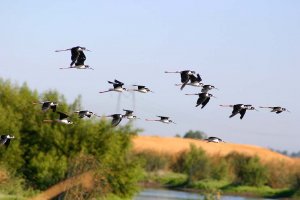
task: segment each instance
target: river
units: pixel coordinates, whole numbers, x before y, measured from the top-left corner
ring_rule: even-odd
[[[171,190],[163,189],[153,189],[147,188],[140,192],[134,199],[135,200],[203,200],[205,196],[196,193],[180,191]],[[268,200],[264,198],[238,197],[240,196],[227,196],[225,195],[220,197],[221,200]]]

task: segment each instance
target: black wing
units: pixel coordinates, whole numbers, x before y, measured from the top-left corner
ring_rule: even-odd
[[[210,98],[211,97],[207,97],[202,104],[202,105],[201,109],[205,107],[205,105],[209,102]]]
[[[276,111],[276,114],[278,114],[282,112],[283,111]]]
[[[56,112],[57,105],[53,105],[49,107],[51,108],[53,112]]]
[[[49,109],[50,107],[51,102],[49,101],[45,101],[44,103],[43,101],[42,107],[42,111],[45,111]]]
[[[60,120],[65,119],[69,117],[67,114],[60,112],[56,112],[61,116],[59,118]]]
[[[86,115],[87,111],[83,110],[84,111],[79,111],[78,116],[79,114],[79,118],[84,118]]]
[[[201,93],[199,96],[198,101],[197,99],[196,107],[202,104],[207,98],[205,94],[206,93]]]
[[[124,85],[124,83],[119,81],[115,79],[115,81],[114,79],[115,83],[118,83],[120,85]]]
[[[182,71],[181,74],[181,80],[182,84],[181,89],[182,90],[189,81],[190,80],[190,76],[188,75],[189,71]]]
[[[10,143],[10,139],[6,139],[8,140],[3,144],[6,146],[7,149]]]
[[[189,76],[190,81],[193,82],[201,82],[202,80],[199,74],[198,73],[196,77],[193,73],[192,75]]]
[[[75,47],[71,48],[71,57],[72,63],[75,63],[78,58],[80,54],[81,53],[77,50],[81,47]]]
[[[245,114],[247,109],[241,109],[240,112],[240,116],[241,114],[240,119],[244,119],[243,118]]]
[[[7,136],[5,135],[1,135],[0,143],[3,144],[5,144],[7,140]]]
[[[241,109],[241,104],[237,104],[233,106],[233,110],[231,116],[230,114],[230,118],[234,116],[239,113],[240,113]]]
[[[86,57],[83,51],[81,51],[80,50],[79,55],[76,61],[75,66],[82,65],[84,65],[84,63],[86,59]]]
[[[126,114],[124,115],[129,115],[133,113],[133,111],[124,109],[122,110],[126,112]]]
[[[111,123],[112,126],[116,126],[121,122],[122,118],[118,117],[113,117],[113,119]]]
[[[165,120],[169,119],[169,117],[161,116],[156,116],[162,119],[160,120]]]

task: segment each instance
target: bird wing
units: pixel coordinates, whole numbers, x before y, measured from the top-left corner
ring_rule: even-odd
[[[122,118],[118,117],[113,117],[113,119],[111,123],[112,126],[116,126],[121,122]]]
[[[276,114],[278,114],[282,112],[283,111],[276,111]]]
[[[240,116],[241,114],[240,119],[242,119],[243,118],[245,114],[247,109],[241,109],[240,112]]]
[[[182,72],[181,73],[181,79],[182,85],[180,89],[182,90],[189,81],[190,80],[190,76],[188,75],[188,71],[184,71]]]
[[[199,97],[197,101],[196,106],[198,106],[202,104],[206,99],[207,98],[205,94],[206,93],[202,93],[198,95],[200,96]]]
[[[87,111],[83,110],[85,111],[79,111],[78,116],[79,114],[79,118],[82,118],[86,115]]]
[[[200,82],[202,81],[202,79],[198,73],[197,75],[197,81]]]
[[[57,105],[53,105],[49,107],[51,108],[53,112],[56,112]]]
[[[114,79],[115,83],[117,83],[121,85],[121,86],[125,84],[124,83],[115,79],[115,81]]]
[[[231,116],[230,114],[230,118],[234,116],[240,112],[241,110],[241,105],[243,104],[237,104],[233,106],[233,110]]]
[[[65,119],[69,117],[67,114],[60,112],[56,112],[61,116],[59,118],[60,120]]]
[[[79,47],[74,47],[72,48],[71,49],[71,60],[74,62],[77,60],[80,54],[80,52],[78,50]]]
[[[129,115],[133,113],[133,111],[132,110],[128,110],[124,109],[122,110],[126,112],[125,116],[126,115]]]
[[[201,92],[203,93],[207,93],[209,90],[208,85],[204,85],[202,88]]]
[[[50,106],[51,102],[49,101],[45,101],[44,103],[43,101],[42,107],[42,111],[45,111],[50,108]]]
[[[211,97],[206,97],[206,99],[202,102],[202,106],[201,109],[205,107],[205,105],[209,102],[210,98]]]
[[[6,139],[8,140],[3,144],[6,146],[7,149],[10,143],[10,139]]]
[[[0,143],[3,144],[5,144],[7,140],[7,136],[5,135],[1,135]]]
[[[197,76],[196,76],[193,74],[189,76],[190,81],[193,82],[197,82]]]
[[[77,59],[75,64],[76,66],[80,65],[84,65],[84,63],[86,59],[86,57],[83,51],[81,51],[80,50],[79,55]]]

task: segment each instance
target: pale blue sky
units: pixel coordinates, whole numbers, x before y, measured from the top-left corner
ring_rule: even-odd
[[[10,1],[6,0],[1,2],[0,12],[1,34],[1,77],[20,83],[27,82],[30,87],[42,91],[55,89],[64,94],[69,102],[73,101],[78,95],[82,95],[84,109],[92,110],[99,114],[111,114],[117,111],[118,93],[99,94],[98,91],[104,90],[111,86],[106,81],[116,78],[127,85],[140,84],[149,86],[156,93],[150,94],[135,93],[135,104],[134,106],[132,93],[122,95],[120,108],[135,109],[140,118],[152,118],[158,115],[168,115],[178,124],[170,125],[139,120],[134,125],[144,129],[144,135],[173,136],[178,133],[182,135],[189,130],[202,130],[210,136],[218,136],[229,142],[249,144],[293,151],[300,150],[299,140],[300,98],[299,92],[300,38],[300,1],[255,0],[243,1],[189,1],[142,1],[81,1],[77,0],[61,1]],[[221,89],[211,92],[219,98],[212,99],[204,109],[194,108],[197,96],[185,96],[184,93],[196,92],[200,89],[187,87],[182,92],[173,85],[181,79],[175,74],[164,74],[164,70],[183,70],[192,69],[200,73],[205,83],[212,84]],[[95,71],[66,70],[62,71],[57,68],[70,65],[70,52],[55,53],[54,50],[73,47],[78,45],[85,46],[93,51],[86,53],[87,57],[86,63],[94,67]],[[265,110],[247,112],[243,121],[236,117],[229,119],[231,108],[220,108],[218,104],[235,104],[238,103],[248,103],[257,106],[285,106],[292,112],[276,115]]]

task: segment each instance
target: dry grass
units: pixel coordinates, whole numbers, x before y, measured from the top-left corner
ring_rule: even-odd
[[[229,143],[208,143],[205,141],[191,139],[187,139],[172,137],[143,136],[136,136],[133,140],[134,146],[134,150],[138,152],[140,151],[149,150],[156,151],[160,153],[166,153],[172,155],[177,155],[178,153],[189,149],[191,143],[198,147],[203,148],[208,154],[212,155],[217,154],[221,156],[225,156],[230,153],[235,152],[241,153],[246,155],[253,156],[257,155],[263,162],[278,161],[286,162],[292,164],[296,162],[300,162],[300,161],[269,150],[261,147],[249,145],[245,145]]]

